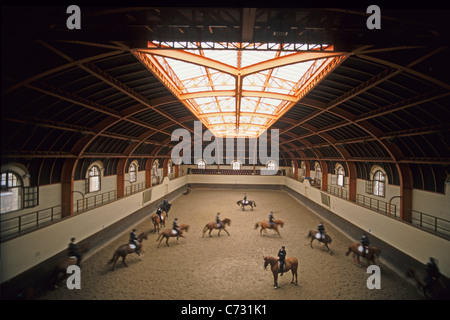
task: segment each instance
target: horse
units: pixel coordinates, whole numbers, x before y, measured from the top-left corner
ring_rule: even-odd
[[[326,233],[321,236],[323,237],[321,237],[319,232],[318,231],[310,230],[308,234],[307,238],[311,238],[310,244],[311,248],[313,248],[312,244],[314,240],[316,240],[320,243],[321,241],[325,245],[329,253],[331,254],[331,250],[328,246],[328,244],[331,244],[332,240],[330,236]]]
[[[124,244],[119,247],[114,253],[112,258],[111,259],[108,263],[109,264],[113,264],[112,266],[112,270],[116,269],[115,268],[116,261],[117,261],[119,257],[122,257],[122,262],[125,267],[129,267],[128,266],[125,261],[126,256],[129,254],[136,252],[136,249],[142,250],[142,243],[144,239],[147,240],[148,232],[143,232],[138,236],[138,240],[137,247],[132,247],[131,244]],[[138,256],[141,260],[141,256],[140,252]]]
[[[260,233],[261,236],[262,231],[266,229],[272,229],[276,231],[280,237],[282,237],[281,236],[278,230],[278,226],[279,224],[281,228],[282,227],[284,226],[284,222],[283,220],[276,219],[273,223],[273,228],[271,225],[269,221],[264,221],[255,224],[255,229],[256,229],[260,226],[261,226]]]
[[[57,287],[57,285],[59,281],[58,279],[61,273],[66,274],[67,272],[67,268],[72,265],[76,265],[77,263],[77,257],[73,256],[68,256],[70,257],[66,257],[59,261],[52,273],[52,279],[54,287]],[[78,251],[80,255],[80,261],[82,256],[89,248],[89,246],[88,242],[82,246],[81,247]]]
[[[162,213],[161,216],[163,220],[161,222],[159,217],[157,213],[153,214],[151,220],[152,218],[153,225],[154,223],[155,232],[159,233],[160,229],[160,225],[164,227],[165,227],[166,216]]]
[[[162,211],[166,213],[166,217],[169,218],[168,215],[169,212],[172,205],[173,204],[167,203],[166,205],[162,205],[161,207]]]
[[[179,232],[177,235],[173,229],[166,229],[161,232],[158,237],[156,241],[160,240],[159,241],[157,248],[165,237],[167,246],[169,246],[169,244],[168,242],[170,237],[177,237],[177,244],[178,242],[179,237],[184,237],[182,234],[184,230],[188,231],[189,225],[183,224],[179,226]]]
[[[263,257],[264,259],[264,269],[266,269],[269,263],[271,266],[271,270],[273,274],[274,282],[274,289],[278,288],[278,282],[277,284],[278,277],[278,273],[282,272],[281,271],[279,267],[279,261],[277,258],[273,257]],[[298,259],[293,257],[287,257],[285,260],[284,268],[283,272],[286,272],[291,271],[292,273],[292,277],[291,284],[293,284],[297,285],[297,277]],[[295,280],[294,282],[294,278],[295,276]]]
[[[352,251],[353,253],[353,260],[359,264],[360,264],[360,256],[362,256],[367,259],[368,266],[372,260],[372,264],[376,264],[374,259],[380,255],[381,251],[375,247],[373,246],[369,246],[368,253],[366,253],[365,257],[364,257],[362,252],[359,247],[362,246],[360,243],[354,243],[349,246],[347,253],[346,254],[347,257]],[[356,257],[357,259],[354,258]]]
[[[426,278],[427,274],[426,270],[422,269],[420,270],[413,267],[410,267],[406,273],[407,278],[412,278],[415,280],[417,288],[421,291],[425,298],[444,299],[449,299],[449,293],[441,277],[438,279],[433,278],[429,287],[427,287]]]
[[[192,188],[189,186],[188,186],[183,194],[183,195],[187,195],[191,192]]]
[[[240,206],[242,209],[243,212],[245,210],[244,207],[249,205],[250,206],[251,206],[253,212],[253,207],[256,207],[256,202],[252,200],[247,200],[249,201],[244,202],[244,200],[240,200],[236,202],[238,206]]]
[[[226,218],[222,220],[222,225],[220,226],[219,227],[216,221],[215,221],[207,223],[204,228],[203,231],[202,237],[203,237],[205,232],[209,229],[209,235],[211,238],[211,233],[213,229],[219,229],[218,235],[220,236],[221,229],[222,230],[223,230],[229,235],[230,235],[226,229],[225,230],[225,225],[229,225],[231,224],[231,220],[228,218]]]

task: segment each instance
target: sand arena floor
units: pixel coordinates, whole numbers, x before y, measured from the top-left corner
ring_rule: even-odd
[[[181,195],[173,201],[166,228],[171,228],[174,217],[178,217],[179,224],[190,224],[188,232],[176,244],[176,238],[170,238],[168,248],[163,240],[158,249],[151,217],[136,225],[138,233],[150,230],[149,238],[143,242],[143,257],[140,261],[136,254],[127,255],[128,267],[124,267],[118,260],[115,271],[107,264],[119,246],[128,242],[128,231],[84,260],[81,266],[81,290],[69,290],[65,285],[47,292],[37,298],[48,300],[84,299],[147,300],[217,300],[221,299],[232,300],[288,300],[293,299],[362,300],[371,299],[392,300],[424,299],[413,285],[377,260],[381,270],[381,289],[368,290],[366,282],[370,274],[366,273],[366,261],[362,260],[363,268],[353,262],[351,256],[345,256],[348,247],[353,241],[323,220],[326,230],[333,240],[331,247],[333,254],[329,255],[322,245],[315,241],[312,250],[306,237],[309,230],[315,230],[322,219],[288,194],[282,191],[246,190],[248,199],[256,201],[257,207],[251,212],[248,206],[244,212],[236,204],[237,200],[242,199],[244,190],[193,190],[188,196]],[[274,290],[271,270],[263,268],[263,256],[276,256],[281,245],[285,245],[288,256],[296,257],[299,261],[298,285],[290,284],[291,272],[278,279],[279,288]],[[202,238],[202,230],[206,223],[214,221],[217,212],[221,212],[221,218],[230,218],[229,236],[223,231],[219,237],[216,229],[210,238],[207,234]],[[285,220],[285,226],[280,229],[281,239],[272,229],[260,235],[259,229],[255,230],[255,223],[268,219],[268,214],[272,210],[276,219]]]

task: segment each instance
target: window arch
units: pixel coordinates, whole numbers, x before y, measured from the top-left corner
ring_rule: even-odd
[[[22,209],[23,205],[22,206],[23,183],[21,177],[16,173],[11,171],[1,172],[1,194],[0,192],[1,200],[1,213],[5,213]]]
[[[197,161],[197,168],[200,169],[205,170],[206,168],[206,164],[205,160],[201,159]]]
[[[319,185],[320,187],[321,183],[322,173],[320,164],[321,163],[317,162],[315,164],[315,170],[314,181],[315,185]]]
[[[278,169],[277,164],[274,160],[270,160],[266,165],[268,170],[273,171],[277,171]]]
[[[386,174],[381,171],[382,170],[378,170],[374,173],[372,183],[372,190],[373,194],[381,197],[385,197],[386,181]]]
[[[100,191],[101,189],[101,171],[99,167],[100,166],[94,165],[89,169],[88,174],[88,193]]]
[[[233,170],[240,170],[241,168],[241,163],[238,161],[233,161],[231,165]]]
[[[130,183],[133,183],[137,181],[137,177],[138,165],[134,161],[130,164],[129,169],[129,179]]]
[[[339,186],[344,186],[344,182],[345,172],[343,166],[341,164],[337,164],[336,167],[336,184]]]

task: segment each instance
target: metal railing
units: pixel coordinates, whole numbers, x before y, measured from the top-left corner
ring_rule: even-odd
[[[331,194],[346,200],[348,200],[348,190],[342,187],[338,186],[328,185],[327,188],[327,192]]]
[[[22,233],[41,228],[61,219],[63,210],[63,205],[58,205],[52,207],[28,213],[18,216],[9,218],[1,219],[1,226],[0,233],[2,241],[9,238],[22,234]]]
[[[140,182],[142,183],[134,183],[131,185],[126,187],[125,190],[125,196],[131,195],[135,193],[139,192],[145,189],[145,182]]]
[[[450,221],[440,218],[421,212],[412,209],[412,224],[429,231],[431,231],[437,234],[445,235],[446,236],[450,236]]]
[[[392,216],[397,219],[398,218],[397,213],[397,206],[394,204],[390,204],[387,202],[377,199],[372,198],[364,195],[358,194],[356,194],[356,203],[360,205],[368,208],[372,210]]]
[[[75,212],[78,213],[93,209],[94,208],[113,201],[117,199],[117,192],[116,190],[112,190],[107,192],[77,200],[76,205]]]

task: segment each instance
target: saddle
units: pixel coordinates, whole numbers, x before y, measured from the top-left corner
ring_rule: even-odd
[[[358,251],[361,253],[363,253],[363,246],[361,245],[359,246],[358,247]],[[369,251],[367,248],[365,251],[365,254],[368,254],[369,252]]]
[[[325,234],[322,234],[322,237],[320,233],[316,233],[315,238],[319,240],[323,240],[325,238]]]
[[[130,243],[129,246],[130,249],[135,250],[136,249],[136,245]]]
[[[176,235],[177,233],[177,231],[173,229],[171,230],[173,235]]]

